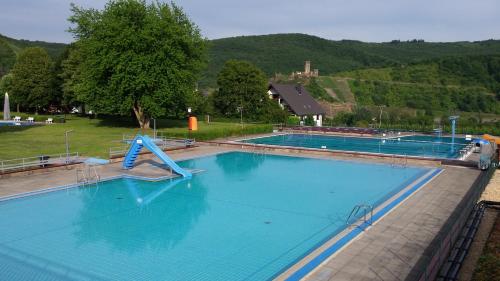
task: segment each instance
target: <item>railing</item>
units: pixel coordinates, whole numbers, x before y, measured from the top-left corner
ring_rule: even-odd
[[[373,208],[371,205],[365,204],[359,204],[354,207],[350,213],[346,220],[346,225],[354,225],[350,223],[352,218],[357,218],[358,213],[362,210],[363,212],[363,222],[371,225],[372,223],[373,212]],[[368,220],[367,218],[368,214],[371,216]]]
[[[100,176],[97,171],[94,165],[88,165],[83,168],[80,168],[76,170],[76,183],[86,185],[84,184],[98,183],[100,180]]]
[[[391,163],[391,167],[396,168],[400,167],[401,168],[406,168],[408,164],[408,158],[406,154],[401,157],[401,156],[392,155],[391,158],[392,158]]]
[[[163,150],[170,148],[177,148],[191,146],[196,142],[193,140],[177,138],[173,138],[164,136],[160,133],[157,137],[153,139],[154,143]],[[128,150],[130,144],[135,137],[135,135],[129,134],[123,134],[121,142],[128,144],[123,146],[111,147],[109,149],[109,157],[112,158],[117,157],[124,156]]]
[[[109,158],[113,158],[118,156],[122,156],[125,155],[128,150],[128,147],[130,146],[121,146],[119,147],[110,147],[109,150]]]
[[[5,173],[10,171],[19,170],[24,170],[36,167],[41,167],[43,168],[49,165],[57,164],[59,165],[64,164],[68,164],[78,162],[79,158],[79,152],[67,153],[46,155],[42,155],[35,157],[30,157],[13,159],[5,160],[0,160],[0,173]]]

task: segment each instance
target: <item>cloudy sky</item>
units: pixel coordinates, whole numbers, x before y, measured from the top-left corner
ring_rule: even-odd
[[[234,36],[279,33],[305,33],[336,40],[349,39],[376,42],[389,41],[394,39],[407,40],[416,38],[428,41],[469,41],[491,39],[500,39],[500,0],[334,0],[250,0],[243,1],[235,0],[174,0],[178,5],[182,6],[191,19],[199,26],[205,36],[211,39]],[[103,8],[105,0],[0,0],[0,33],[14,38],[58,42],[72,42],[72,36],[66,31],[69,26],[67,19],[70,14],[69,8],[71,1],[83,7]]]

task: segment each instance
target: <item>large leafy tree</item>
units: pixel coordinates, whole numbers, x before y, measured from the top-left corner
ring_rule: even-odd
[[[1,77],[6,74],[15,63],[16,59],[16,55],[14,51],[12,49],[7,42],[5,42],[0,36],[0,77]]]
[[[37,47],[32,47],[24,49],[20,54],[12,70],[12,85],[11,83],[12,100],[22,107],[29,110],[33,109],[38,110],[48,109],[48,106],[54,101],[55,97],[53,77],[53,64],[47,52],[43,48]]]
[[[108,2],[103,11],[83,9],[73,5],[70,20],[75,26],[70,30],[78,41],[74,44],[79,50],[82,62],[76,72],[79,77],[74,90],[79,99],[93,107],[96,112],[128,115],[132,109],[142,129],[148,128],[150,119],[168,114],[177,115],[184,112],[194,93],[195,84],[206,60],[206,40],[202,38],[199,30],[176,4],[167,4],[156,2],[150,4],[140,0],[117,0]]]
[[[75,91],[75,87],[81,81],[80,76],[79,67],[82,62],[82,55],[78,48],[77,48],[75,44],[70,44],[61,55],[59,73],[58,71],[57,75],[61,82],[60,86],[62,94],[61,101],[63,106],[68,109],[72,106],[76,106],[80,104],[78,97]]]
[[[229,117],[236,117],[240,115],[240,110],[243,110],[245,116],[252,119],[261,119],[260,115],[265,113],[271,105],[270,100],[267,95],[267,90],[268,82],[264,73],[254,65],[246,61],[232,60],[228,60],[224,65],[217,78],[217,83],[219,88],[214,94],[213,100],[215,108],[222,114]]]

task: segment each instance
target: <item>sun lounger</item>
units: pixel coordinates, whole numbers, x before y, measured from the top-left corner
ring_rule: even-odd
[[[53,118],[48,118],[46,121],[47,124],[52,124],[53,122]]]

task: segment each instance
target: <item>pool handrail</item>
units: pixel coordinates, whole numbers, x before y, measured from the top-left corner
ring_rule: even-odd
[[[359,211],[363,210],[364,214],[363,215],[363,221],[364,223],[368,223],[370,225],[372,224],[373,212],[373,206],[368,204],[359,204],[355,206],[354,206],[346,220],[346,225],[351,225],[350,221],[352,217],[356,217],[356,216],[359,212]],[[370,214],[370,218],[371,219],[367,220],[367,216],[368,212]]]

